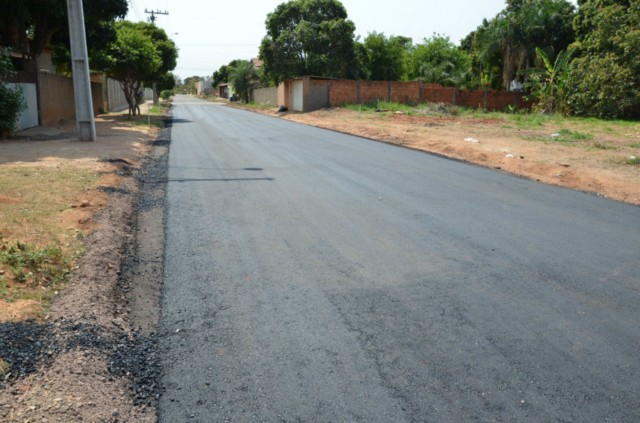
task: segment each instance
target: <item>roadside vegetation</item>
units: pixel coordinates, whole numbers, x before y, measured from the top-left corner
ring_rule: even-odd
[[[22,300],[33,300],[38,303],[40,312],[45,310],[50,299],[64,286],[77,258],[81,254],[83,231],[67,224],[65,217],[73,212],[78,206],[79,197],[97,183],[100,175],[94,171],[70,166],[55,167],[27,166],[0,166],[0,185],[3,189],[0,205],[0,300],[11,302]]]

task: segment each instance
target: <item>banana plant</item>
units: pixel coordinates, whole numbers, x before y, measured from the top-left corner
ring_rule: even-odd
[[[567,84],[569,73],[571,59],[573,55],[573,50],[562,51],[558,54],[554,63],[552,63],[548,55],[540,48],[536,48],[536,54],[543,67],[529,69],[525,73],[529,76],[527,85],[531,92],[532,96],[538,100],[537,109],[543,113],[557,113],[565,114],[569,112],[567,104]]]

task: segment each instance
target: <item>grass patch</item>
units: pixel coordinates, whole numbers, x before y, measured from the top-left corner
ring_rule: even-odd
[[[0,289],[0,298],[8,302],[24,299],[30,299],[40,301],[49,301],[57,290],[61,289],[67,281],[73,267],[74,261],[80,253],[80,249],[72,254],[66,253],[61,249],[53,244],[42,247],[17,241],[8,242],[0,239],[0,267],[2,271],[2,283]]]
[[[640,148],[640,143],[633,143],[629,144],[629,147],[634,148]]]
[[[640,165],[640,158],[636,156],[632,156],[627,159],[623,162],[627,165],[631,165],[633,166]]]
[[[0,231],[5,237],[37,242],[41,244],[46,244],[52,242],[62,242],[71,236],[75,236],[75,231],[60,227],[60,214],[65,212],[81,193],[93,187],[99,181],[99,175],[94,171],[66,166],[61,166],[56,168],[34,167],[0,166],[0,184],[3,188],[2,193],[8,201],[0,201]]]
[[[556,141],[563,142],[579,141],[588,140],[592,140],[593,136],[592,134],[575,131],[572,131],[568,129],[562,129],[557,133],[560,136],[554,137]]]
[[[0,183],[3,199],[0,203],[0,299],[11,302],[19,300],[36,300],[45,308],[57,291],[63,288],[74,265],[75,259],[82,253],[82,245],[77,231],[64,225],[64,215],[71,210],[71,204],[77,201],[79,196],[94,186],[99,181],[99,176],[95,171],[69,166],[62,165],[58,167],[40,167],[0,166]]]
[[[616,146],[605,144],[598,142],[597,142],[593,144],[593,148],[595,149],[602,150],[616,150],[618,149]]]
[[[446,103],[425,103],[414,106],[398,103],[383,101],[379,101],[365,104],[349,104],[342,106],[346,109],[359,112],[372,113],[395,113],[400,112],[407,115],[430,116],[455,116],[462,113],[462,108]]]
[[[255,110],[266,110],[273,109],[276,107],[271,104],[267,102],[261,103],[249,102],[251,103],[241,103],[240,106],[248,109]]]

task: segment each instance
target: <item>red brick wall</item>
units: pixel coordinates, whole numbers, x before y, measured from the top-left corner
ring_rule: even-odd
[[[463,107],[480,109],[484,109],[485,91],[479,90],[456,90],[455,104]]]
[[[449,87],[444,87],[434,84],[425,84],[423,88],[423,94],[421,102],[446,103],[452,103],[453,99],[453,95],[454,89]]]
[[[391,82],[391,102],[394,102],[406,104],[415,105],[421,102],[420,95],[420,90],[421,82]]]
[[[330,83],[330,87],[329,102],[331,107],[336,107],[344,105],[344,104],[357,103],[357,85],[356,81],[344,80],[332,80]]]
[[[387,101],[389,94],[389,81],[360,81],[360,98],[355,102],[362,104],[374,103],[378,101]]]
[[[330,80],[329,85],[329,107],[337,107],[347,104],[363,104],[374,103],[379,100],[396,102],[413,105],[426,102],[453,104],[469,108],[485,108],[492,111],[505,111],[509,105],[519,108],[531,108],[531,102],[524,100],[524,94],[499,91],[470,90],[459,90],[454,88],[441,86],[437,84],[423,84],[419,82],[377,81]],[[312,87],[326,86],[327,80],[311,80]]]

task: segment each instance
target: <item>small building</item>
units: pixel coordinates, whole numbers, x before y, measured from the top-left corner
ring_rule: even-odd
[[[218,85],[218,93],[219,97],[226,99],[229,99],[235,95],[235,91],[233,88],[232,84],[228,83],[223,83]]]
[[[286,107],[290,110],[302,112],[307,112],[324,108],[329,106],[329,83],[330,79],[310,76],[306,76],[283,81],[278,88],[278,103]]]

